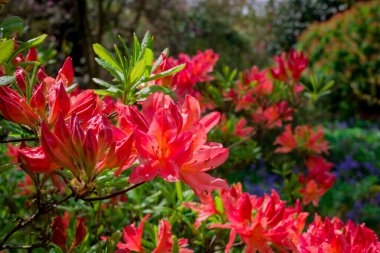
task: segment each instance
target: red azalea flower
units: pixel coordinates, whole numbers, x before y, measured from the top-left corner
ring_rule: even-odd
[[[50,161],[47,157],[42,148],[42,146],[38,147],[31,148],[27,147],[19,149],[18,154],[19,160],[23,169],[28,172],[43,173],[49,173],[59,167],[55,164]]]
[[[136,129],[136,140],[135,144],[139,159],[141,164],[134,168],[130,177],[130,182],[137,183],[152,180],[154,177],[159,176],[170,182],[182,180],[190,186],[197,194],[201,194],[205,190],[212,190],[218,188],[228,188],[224,180],[214,178],[205,173],[221,164],[227,159],[228,151],[219,144],[215,143],[206,144],[207,133],[212,127],[216,125],[219,119],[219,113],[211,113],[201,118],[199,104],[195,98],[187,96],[182,107],[176,106],[173,101],[161,95],[152,95],[147,100],[147,105],[143,104],[143,114],[135,113],[138,124],[143,127]],[[149,125],[147,132],[143,131]],[[152,102],[151,98],[158,99]]]
[[[335,217],[331,220],[327,218],[323,221],[320,216],[316,215],[313,223],[308,226],[307,231],[300,236],[299,244],[296,252],[305,253],[317,253],[322,252],[327,253],[344,252],[357,253],[362,252],[371,253],[380,252],[380,243],[375,233],[363,225],[357,225],[350,221],[348,221],[345,225],[339,218]]]
[[[84,225],[84,219],[82,218],[78,218],[77,221],[76,230],[74,240],[71,245],[70,248],[70,252],[76,247],[80,245],[84,239],[86,235],[87,234],[86,229]]]
[[[285,127],[285,131],[279,136],[276,139],[274,143],[274,145],[278,144],[282,146],[277,148],[275,150],[276,153],[288,153],[292,151],[293,149],[297,147],[297,142],[295,136],[294,136],[290,125],[286,125]]]
[[[231,187],[230,191],[222,190],[221,195],[225,212],[228,218],[229,224],[215,224],[210,227],[230,228],[231,232],[230,241],[226,249],[228,252],[235,238],[235,234],[238,234],[246,245],[246,252],[274,252],[271,245],[273,245],[278,249],[283,251],[296,249],[298,238],[304,227],[307,213],[302,213],[299,207],[294,208],[285,206],[285,202],[281,201],[277,193],[273,190],[271,195],[266,195],[262,197],[251,196],[247,193],[242,193]]]
[[[51,224],[52,230],[51,242],[55,244],[61,248],[64,252],[67,252],[67,248],[66,244],[67,240],[66,230],[68,226],[68,225],[61,217],[57,216],[56,216]]]
[[[199,196],[200,202],[201,203],[190,202],[186,202],[182,204],[184,206],[189,208],[198,213],[197,219],[196,220],[194,224],[195,228],[198,229],[203,221],[207,220],[210,216],[214,215],[219,213],[216,208],[214,201],[214,199],[211,192],[204,192]]]
[[[147,216],[146,214],[140,223],[140,224],[138,228],[135,227],[135,223],[132,224],[125,227],[124,226],[123,233],[123,239],[125,243],[120,242],[117,244],[117,248],[122,250],[126,250],[138,252],[142,252],[143,251],[142,244],[142,239],[143,229],[145,222],[150,216],[149,213]]]
[[[29,127],[34,128],[39,124],[40,120],[39,118],[28,105],[26,99],[22,97],[15,91],[11,89],[6,86],[2,86],[0,89],[0,110],[4,118],[8,120],[17,124],[21,124],[29,126]]]
[[[79,177],[81,171],[86,173],[88,181],[94,179],[102,170],[122,166],[129,161],[133,137],[132,134],[128,135],[124,135],[122,139],[115,139],[113,133],[115,128],[111,124],[105,116],[98,115],[90,119],[87,128],[83,128],[79,122],[78,117],[73,114],[68,125],[65,122],[61,113],[59,115],[52,134],[47,125],[43,122],[41,129],[41,139],[42,147],[49,159],[60,166],[70,169],[75,176]]]

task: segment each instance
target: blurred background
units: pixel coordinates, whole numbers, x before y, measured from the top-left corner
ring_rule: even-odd
[[[328,22],[333,16],[338,15],[351,7],[358,1],[350,0],[172,0],[52,0],[48,1],[36,0],[9,0],[1,15],[12,15],[21,17],[24,21],[26,26],[25,34],[29,37],[45,33],[49,34],[48,55],[45,57],[61,61],[69,54],[73,57],[76,68],[77,76],[84,76],[84,72],[92,76],[100,70],[93,60],[92,43],[99,43],[111,48],[118,33],[130,41],[134,32],[141,37],[148,29],[155,37],[155,49],[160,50],[169,47],[172,55],[177,55],[180,51],[191,55],[197,51],[212,48],[221,55],[219,64],[226,64],[240,69],[255,65],[264,66],[271,60],[273,56],[296,46],[301,34],[310,28],[311,24],[318,22]]]
[[[196,51],[211,48],[220,54],[219,67],[225,64],[240,70],[254,65],[265,67],[271,62],[274,56],[293,48],[302,49],[308,53],[312,73],[336,82],[331,99],[335,103],[327,103],[328,111],[339,112],[338,118],[346,118],[355,115],[366,118],[377,118],[380,105],[380,43],[378,39],[380,35],[380,1],[336,0],[48,0],[6,0],[7,4],[2,12],[2,16],[20,16],[24,21],[26,38],[45,33],[49,34],[48,43],[44,43],[43,57],[47,57],[50,63],[57,61],[62,62],[68,54],[73,57],[77,79],[82,87],[93,87],[92,76],[105,76],[94,60],[93,43],[99,43],[111,49],[117,35],[121,35],[129,42],[135,32],[140,38],[148,29],[155,37],[156,54],[168,46],[173,56],[181,52],[193,55]],[[47,66],[47,70],[52,72],[57,71]]]

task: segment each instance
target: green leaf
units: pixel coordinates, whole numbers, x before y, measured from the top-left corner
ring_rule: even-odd
[[[23,61],[25,62],[20,62],[19,65],[23,67],[24,68],[25,68],[31,65],[32,66],[37,66],[41,65],[41,62],[37,61]]]
[[[12,40],[7,40],[3,41],[0,41],[0,64],[2,64],[8,60],[12,54],[12,53],[14,49],[14,41]]]
[[[222,214],[224,213],[223,203],[220,197],[218,196],[215,197],[215,202],[216,210]]]
[[[163,60],[163,59],[162,55],[165,54],[163,55],[168,56],[169,54],[169,49],[167,48],[163,50],[158,58],[155,62],[151,71],[154,72],[159,66]]]
[[[104,87],[110,88],[111,86],[112,88],[112,84],[109,83],[103,80],[96,78],[92,78],[92,79],[95,83]]]
[[[172,95],[170,96],[175,97],[175,95],[171,89],[167,87],[155,85],[154,85],[142,89],[136,93],[136,96],[141,100],[145,98],[151,94],[155,92],[162,92],[165,94]]]
[[[327,83],[321,90],[322,91],[326,91],[330,89],[331,87],[332,89],[332,87],[335,83],[335,81],[331,81]]]
[[[130,75],[130,82],[133,84],[139,80],[142,76],[144,73],[146,65],[145,59],[141,59],[133,68]]]
[[[134,64],[140,59],[141,55],[141,50],[140,43],[135,33],[134,36],[134,46],[133,51],[134,49],[133,56],[133,64]]]
[[[120,42],[127,57],[128,58],[130,58],[130,52],[125,42],[121,36],[119,35],[118,34],[118,39]]]
[[[126,61],[125,60],[125,56],[123,59],[123,56],[120,51],[120,50],[116,44],[115,43],[114,47],[116,54],[118,57],[119,62],[120,62],[122,70],[124,71],[128,66],[128,62]]]
[[[120,94],[122,91],[119,89],[113,86],[111,87],[106,90],[94,90],[94,93],[99,95],[110,96],[114,96]]]
[[[153,76],[151,76],[143,80],[145,82],[154,80],[168,76],[173,75],[177,73],[185,68],[186,64],[182,64],[168,70],[161,72]]]
[[[47,35],[48,34],[43,34],[24,43],[19,46],[17,50],[15,50],[10,58],[11,59],[12,59],[19,54],[24,51],[30,48],[38,46],[40,44],[46,39]]]
[[[177,181],[178,182],[175,182],[176,191],[177,195],[177,197],[180,203],[183,201],[183,195],[182,191],[181,182]]]
[[[101,45],[97,43],[92,45],[94,46],[93,47],[94,51],[98,57],[106,62],[110,65],[117,69],[120,72],[122,72],[122,68],[120,64],[119,63],[110,52]]]
[[[0,86],[2,86],[10,84],[14,82],[15,81],[15,77],[13,76],[3,76],[1,77],[0,78]]]
[[[119,82],[123,82],[123,78],[120,72],[107,62],[102,59],[98,58],[95,58],[95,60],[100,66],[106,70],[113,76],[118,79]]]
[[[73,90],[74,92],[74,90],[78,85],[78,83],[75,83],[66,88],[66,92],[69,93],[71,93]]]
[[[151,49],[152,47],[153,41],[153,37],[148,30],[145,34],[143,39],[141,43],[141,50],[143,50],[147,48]]]
[[[176,236],[172,235],[172,237],[171,237],[173,242],[172,247],[171,253],[179,253],[180,251],[179,252],[179,247],[178,240]]]
[[[152,66],[154,59],[154,55],[152,50],[148,48],[145,48],[143,59],[145,59],[146,66],[144,76],[148,77],[149,76],[151,72]]]
[[[1,174],[18,166],[18,164],[4,164],[6,165],[1,165],[0,168],[0,174]]]
[[[4,21],[0,23],[0,34],[2,31],[2,37],[10,37],[12,34],[19,33],[23,30],[23,20],[19,17],[15,16],[11,16],[7,18]],[[1,33],[0,35],[1,37]]]

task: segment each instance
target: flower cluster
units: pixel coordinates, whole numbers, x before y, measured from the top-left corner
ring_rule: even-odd
[[[181,64],[186,64],[184,69],[173,76],[169,76],[155,80],[153,84],[168,87],[174,91],[180,102],[183,101],[186,95],[190,95],[197,98],[201,104],[201,108],[202,112],[208,109],[214,109],[214,102],[207,100],[205,96],[199,90],[195,89],[195,84],[202,83],[214,80],[214,77],[210,74],[213,70],[215,65],[219,58],[218,54],[214,53],[212,49],[209,49],[203,52],[199,50],[196,55],[191,57],[188,55],[183,53],[179,54],[178,58],[171,57],[167,58],[165,54],[162,54],[162,61],[156,71],[157,73],[168,70],[174,66]]]
[[[380,248],[380,244],[374,232],[363,225],[356,225],[350,221],[346,224],[335,217],[331,222],[327,217],[323,223],[321,219],[317,214],[313,223],[307,226],[305,233],[304,231],[306,220],[310,213],[302,212],[301,206],[298,201],[295,207],[287,207],[286,202],[281,200],[278,194],[273,190],[271,194],[260,197],[243,192],[241,184],[239,183],[226,190],[221,190],[220,195],[223,207],[222,211],[216,209],[215,202],[217,198],[213,198],[211,193],[200,198],[201,203],[186,203],[183,205],[195,211],[198,215],[194,225],[198,227],[209,218],[214,215],[222,216],[221,221],[227,221],[224,223],[212,223],[209,228],[215,228],[230,229],[230,235],[228,244],[226,246],[225,252],[229,252],[234,245],[236,234],[240,237],[245,246],[245,252],[300,252],[304,253],[321,252],[377,252]]]
[[[167,181],[171,182],[181,180],[188,184],[197,194],[201,194],[204,190],[211,190],[219,188],[228,188],[227,183],[223,180],[214,178],[206,173],[204,173],[215,168],[224,162],[228,156],[228,150],[224,148],[218,143],[207,143],[207,134],[219,121],[219,113],[214,112],[201,117],[200,107],[199,102],[193,97],[187,95],[182,105],[176,105],[170,96],[160,93],[156,93],[149,96],[142,106],[142,112],[140,112],[133,106],[121,108],[120,122],[122,130],[127,131],[134,128],[135,138],[140,141],[135,141],[135,146],[140,164],[134,168],[130,177],[130,182],[135,183],[139,183],[151,180],[155,177],[159,176]]]
[[[318,205],[318,200],[328,189],[332,187],[335,177],[330,171],[333,166],[333,164],[326,161],[320,155],[328,152],[328,143],[324,138],[323,128],[319,127],[315,133],[310,126],[307,125],[295,127],[294,135],[290,125],[287,125],[284,132],[279,136],[278,136],[274,144],[281,145],[274,151],[280,153],[288,153],[294,150],[305,152],[310,157],[304,162],[308,170],[307,177],[302,174],[299,175],[299,181],[303,187],[300,192],[303,196],[303,203],[307,204],[311,202],[316,206]]]

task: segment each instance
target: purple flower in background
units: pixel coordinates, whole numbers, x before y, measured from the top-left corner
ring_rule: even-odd
[[[271,189],[279,190],[279,186],[283,183],[283,178],[276,174],[271,173],[265,166],[265,161],[261,159],[257,163],[250,166],[250,170],[254,175],[253,179],[246,177],[243,182],[247,190],[250,194],[254,194],[260,196],[264,195],[264,193],[269,193]]]

